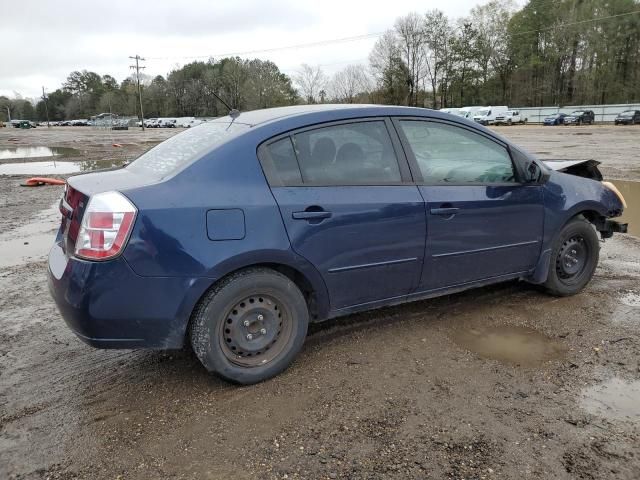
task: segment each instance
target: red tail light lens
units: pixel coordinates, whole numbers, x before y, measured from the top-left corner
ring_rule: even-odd
[[[128,199],[118,192],[106,192],[92,196],[85,211],[75,247],[75,255],[82,258],[93,260],[103,260],[111,258],[119,254],[125,246],[132,229],[137,211],[135,207]]]

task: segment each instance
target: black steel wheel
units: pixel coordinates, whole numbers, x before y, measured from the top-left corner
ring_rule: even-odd
[[[235,364],[248,367],[261,365],[270,362],[280,354],[285,346],[292,330],[292,315],[284,303],[269,295],[261,295],[257,294],[244,298],[230,309],[225,316],[226,320],[219,324],[219,339],[221,348],[226,357]]]
[[[207,370],[235,383],[248,384],[256,383],[277,375],[289,366],[304,343],[307,331],[309,315],[306,300],[294,282],[279,272],[266,268],[250,268],[229,275],[215,285],[203,298],[193,313],[190,325],[190,340],[194,351]]]
[[[567,223],[560,232],[553,247],[551,255],[548,277],[544,285],[550,293],[560,296],[566,296],[575,294],[582,290],[592,278],[598,263],[599,255],[599,240],[596,232],[592,224],[582,217],[576,217]]]
[[[588,263],[589,257],[589,247],[582,235],[577,235],[566,240],[561,247],[556,258],[556,273],[558,277],[566,281],[570,281],[575,278],[581,275]]]

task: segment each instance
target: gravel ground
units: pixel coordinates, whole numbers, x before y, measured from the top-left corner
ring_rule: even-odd
[[[268,383],[239,388],[208,375],[189,351],[100,351],[82,344],[65,326],[47,292],[45,253],[52,240],[60,216],[55,210],[61,187],[21,188],[25,176],[0,176],[0,441],[0,478],[20,479],[273,478],[424,479],[512,479],[640,479],[640,239],[620,234],[602,245],[600,265],[590,286],[578,296],[556,299],[527,284],[510,283],[348,317],[313,326],[300,357],[288,371]],[[640,127],[513,127],[501,127],[499,131],[546,158],[596,158],[604,161],[603,170],[610,178],[640,179],[636,148]],[[132,158],[176,131],[161,130],[109,133],[85,128],[64,127],[26,131],[0,130],[0,147],[40,145],[78,148],[77,159],[105,164]]]

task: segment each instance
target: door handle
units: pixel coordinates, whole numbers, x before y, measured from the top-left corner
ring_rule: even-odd
[[[433,215],[450,216],[452,216],[459,212],[459,208],[455,207],[444,207],[442,208],[431,208],[429,212]]]
[[[325,211],[300,211],[292,213],[292,218],[295,219],[318,220],[329,218],[332,216],[331,212]]]

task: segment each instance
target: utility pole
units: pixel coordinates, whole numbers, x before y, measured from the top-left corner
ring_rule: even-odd
[[[128,57],[135,60],[135,65],[131,65],[130,68],[136,70],[136,75],[140,106],[141,118],[141,126],[143,131],[145,130],[144,123],[144,117],[141,92],[141,87],[139,73],[140,69],[143,69],[147,67],[139,67],[139,61],[145,61],[145,59],[136,54],[137,55]]]
[[[42,98],[45,104],[46,117],[47,121],[47,127],[50,128],[49,117],[48,113],[47,98],[45,92],[44,86],[42,87],[42,91],[43,93]]]

